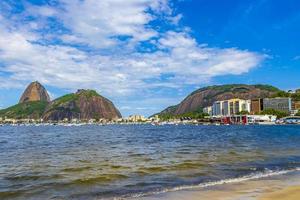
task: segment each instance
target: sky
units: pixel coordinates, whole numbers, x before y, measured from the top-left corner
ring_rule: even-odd
[[[124,116],[135,114],[151,115],[171,105],[177,104],[190,93],[198,88],[210,85],[235,83],[256,84],[270,84],[285,90],[300,88],[300,2],[296,0],[160,0],[22,0],[1,0],[0,5],[0,108],[5,108],[17,103],[23,91],[30,82],[37,80],[45,86],[52,99],[79,89],[93,89],[111,100]]]

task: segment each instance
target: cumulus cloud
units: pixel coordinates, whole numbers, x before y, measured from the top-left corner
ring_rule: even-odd
[[[33,80],[38,80],[45,84],[61,88],[73,89],[80,88],[93,88],[111,96],[115,96],[131,94],[136,94],[143,90],[159,88],[179,88],[189,85],[196,85],[215,76],[232,74],[237,75],[247,72],[261,63],[266,56],[257,53],[235,48],[220,48],[199,44],[184,27],[179,27],[178,23],[183,15],[174,13],[171,4],[166,0],[132,0],[128,1],[118,0],[76,0],[72,1],[60,0],[58,4],[37,6],[27,3],[24,11],[13,19],[0,16],[0,71],[6,75],[0,75],[1,79],[5,79],[5,85],[1,84],[0,87],[7,87],[24,83]],[[175,27],[165,31],[152,23],[161,20],[166,22]],[[28,18],[25,25],[20,18],[25,16]]]

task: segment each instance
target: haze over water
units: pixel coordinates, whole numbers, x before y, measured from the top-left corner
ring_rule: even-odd
[[[10,126],[0,127],[0,199],[100,199],[104,198],[142,196],[182,186],[193,186],[203,183],[247,176],[280,172],[284,170],[297,170],[300,166],[300,126],[205,126],[183,125],[176,126],[126,125],[111,125],[105,126],[88,125],[79,127],[51,126],[24,126],[20,127]]]

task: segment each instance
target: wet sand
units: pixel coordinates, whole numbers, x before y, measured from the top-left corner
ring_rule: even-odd
[[[154,196],[142,198],[145,200],[159,200],[163,199],[168,200],[207,200],[205,199],[214,200],[300,200],[300,172],[293,172],[283,175],[274,176],[266,178],[247,181],[242,182],[238,183],[230,183],[222,185],[209,187],[207,188],[196,190],[187,190],[172,192],[161,194]]]
[[[280,190],[279,191],[264,195],[262,198],[259,199],[264,200],[299,200],[300,198],[300,186],[291,186],[284,189]]]

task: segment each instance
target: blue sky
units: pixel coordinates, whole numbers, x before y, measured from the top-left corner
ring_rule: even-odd
[[[291,89],[300,88],[300,49],[300,3],[296,0],[228,0],[224,1],[202,0],[127,0],[76,0],[72,1],[64,0],[5,0],[0,2],[0,107],[4,108],[17,103],[22,92],[31,81],[38,80],[46,87],[53,99],[70,92],[74,92],[78,88],[87,88],[94,89],[114,102],[124,116],[135,114],[151,115],[170,105],[177,104],[189,93],[200,87],[215,84],[240,83],[254,84],[258,83],[271,84],[282,89]]]

